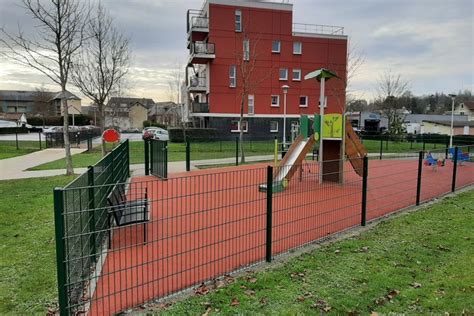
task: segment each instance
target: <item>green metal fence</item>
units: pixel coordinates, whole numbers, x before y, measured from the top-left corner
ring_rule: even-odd
[[[81,305],[85,289],[91,286],[90,275],[96,271],[98,258],[107,247],[106,243],[108,226],[107,197],[111,190],[113,184],[125,182],[129,176],[130,171],[129,156],[129,143],[127,139],[93,166],[89,166],[87,172],[80,175],[74,180],[63,188],[54,188],[54,203],[57,259],[59,302],[61,314],[74,314],[80,312],[77,307]]]

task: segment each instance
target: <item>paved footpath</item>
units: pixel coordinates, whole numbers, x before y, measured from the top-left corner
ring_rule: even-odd
[[[26,169],[42,164],[64,158],[64,148],[56,148],[54,149],[47,149],[20,156],[0,160],[0,180],[19,179],[38,177],[44,177],[65,174],[65,169],[33,171],[26,171]],[[71,154],[77,154],[86,151],[86,148],[71,148]],[[79,171],[75,170],[76,174]]]

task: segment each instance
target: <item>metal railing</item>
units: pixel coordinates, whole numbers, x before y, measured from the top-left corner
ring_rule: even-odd
[[[199,54],[210,55],[215,54],[215,47],[214,43],[197,42],[193,42],[191,45],[191,54]]]
[[[191,88],[200,88],[205,89],[207,86],[207,77],[205,76],[193,76],[189,78],[189,82],[188,86]]]
[[[198,29],[208,28],[209,26],[209,18],[205,17],[204,17],[195,16],[191,17],[191,30]]]
[[[195,113],[209,113],[209,105],[208,103],[198,102],[192,102],[191,106],[192,108],[192,112]]]
[[[344,27],[339,26],[323,25],[311,24],[297,23],[293,23],[293,32],[296,33],[320,34],[333,35],[344,35]]]
[[[89,146],[92,139],[101,135],[100,129],[88,129],[90,130],[72,131],[69,132],[69,139],[71,146],[75,146],[80,147],[81,143],[87,141]],[[45,142],[47,148],[51,148],[64,147],[64,136],[63,132],[55,132],[51,133],[45,133]]]

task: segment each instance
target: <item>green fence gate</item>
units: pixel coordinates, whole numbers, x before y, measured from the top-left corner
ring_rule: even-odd
[[[168,165],[167,167],[168,161],[168,152],[167,141],[156,140],[154,139],[149,141],[150,165],[150,173],[153,175],[163,179],[167,179]]]

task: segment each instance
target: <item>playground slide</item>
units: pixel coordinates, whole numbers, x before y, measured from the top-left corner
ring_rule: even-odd
[[[280,182],[284,180],[289,181],[296,171],[298,167],[300,167],[302,162],[305,158],[307,154],[312,148],[315,141],[313,136],[305,139],[303,135],[299,135],[290,147],[288,151],[280,163],[277,174],[273,177],[275,182]]]
[[[352,166],[355,171],[359,176],[363,176],[363,156],[367,155],[367,151],[357,135],[354,131],[351,125],[350,120],[346,120],[346,124],[345,131],[346,129],[345,142],[345,153],[349,160]]]

